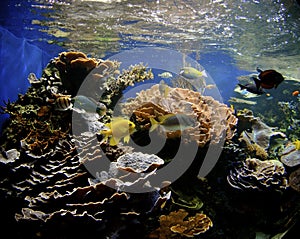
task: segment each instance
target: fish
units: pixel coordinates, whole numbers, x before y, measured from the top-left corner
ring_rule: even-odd
[[[243,85],[241,84],[237,84],[240,86],[241,90],[245,90],[244,89],[251,93],[259,95],[261,95],[265,93],[261,88],[256,88],[258,87],[254,84],[247,84]]]
[[[191,85],[198,91],[202,93],[204,92],[206,85],[205,79],[203,78],[207,77],[206,70],[200,71],[192,67],[183,67],[180,71],[179,75],[184,78],[188,80]]]
[[[201,71],[198,70],[192,67],[183,67],[180,71],[179,75],[183,76],[184,78],[191,79],[197,79],[203,77],[207,77],[207,74],[205,70]]]
[[[206,85],[205,89],[211,90],[212,89],[216,88],[216,84],[208,84],[210,85]]]
[[[169,72],[164,72],[160,74],[158,74],[159,77],[164,78],[171,78],[174,76]]]
[[[257,67],[258,74],[258,78],[254,77],[251,77],[254,81],[258,90],[260,88],[268,89],[277,88],[280,83],[283,82],[284,78],[280,73],[272,69],[266,70],[264,71],[260,69]]]
[[[73,110],[79,113],[97,113],[101,116],[105,115],[107,109],[104,103],[98,102],[91,98],[86,96],[80,95],[78,95],[72,98],[72,102],[74,102],[74,105]]]
[[[292,96],[298,96],[300,93],[297,89],[296,91],[294,91],[292,92]]]
[[[54,106],[55,110],[62,111],[64,111],[69,110],[73,108],[73,105],[71,95],[61,95],[59,96],[58,96],[54,102]]]
[[[296,150],[300,150],[300,140],[296,139],[293,143],[295,146]]]
[[[107,109],[105,105],[101,102],[97,102],[93,99],[86,96],[80,95],[73,97],[70,96],[72,95],[59,95],[54,102],[55,111],[56,110],[60,111],[64,111],[72,109],[78,113],[96,113],[100,115],[101,116],[105,115]]]
[[[151,128],[150,127],[150,132],[154,131],[158,126],[162,126],[163,127],[165,131],[176,131],[180,130],[180,131],[193,127],[195,127],[196,123],[196,122],[192,117],[188,116],[185,114],[174,114],[170,113],[172,114],[167,114],[163,116],[158,117],[158,121],[153,118],[150,118]]]
[[[130,135],[134,133],[136,131],[136,127],[134,123],[131,121],[125,118],[121,117],[113,117],[110,123],[105,124],[106,129],[100,130],[100,134],[104,135],[103,141],[108,141],[108,137],[109,139],[109,145],[112,146],[116,146],[120,141],[123,138],[124,143],[128,143],[130,138]]]
[[[163,81],[165,80],[161,80],[159,83],[159,90],[162,96],[167,97],[170,90],[170,87]]]
[[[242,99],[234,97],[229,97],[231,98],[227,101],[231,102],[244,104],[255,105],[257,104],[257,102],[249,100]]]

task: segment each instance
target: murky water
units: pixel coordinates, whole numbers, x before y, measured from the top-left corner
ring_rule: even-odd
[[[244,69],[253,70],[257,65],[276,68],[283,70],[287,73],[299,78],[300,43],[300,8],[294,0],[269,0],[265,1],[253,0],[208,0],[198,1],[194,0],[186,1],[181,0],[169,1],[119,1],[99,0],[85,1],[37,1],[31,5],[37,9],[46,9],[50,11],[44,13],[48,19],[43,21],[37,20],[32,23],[54,37],[64,37],[63,44],[66,48],[72,48],[98,56],[132,47],[160,45],[173,48],[185,53],[195,53],[199,59],[202,54],[213,51],[224,50],[236,60],[238,66]]]

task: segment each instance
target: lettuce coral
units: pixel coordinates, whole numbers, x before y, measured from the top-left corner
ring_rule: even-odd
[[[184,135],[186,138],[186,142],[195,141],[201,147],[205,146],[207,142],[218,143],[222,137],[230,140],[234,135],[237,120],[232,109],[209,96],[203,96],[201,93],[186,89],[180,88],[170,88],[166,97],[162,97],[158,83],[149,89],[140,91],[137,96],[122,105],[122,110],[125,115],[134,116],[139,124],[142,128],[149,129],[150,125],[150,118],[152,117],[158,120],[158,117],[168,114],[184,114],[192,118],[197,120],[196,125],[183,131]],[[167,138],[173,138],[178,137],[183,133],[176,131],[167,132]]]

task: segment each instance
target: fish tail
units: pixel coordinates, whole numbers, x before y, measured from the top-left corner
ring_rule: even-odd
[[[170,87],[166,86],[164,93],[164,94],[165,99],[168,95],[170,91]]]
[[[125,136],[123,140],[125,142],[123,143],[128,143],[130,139],[130,135],[126,135],[128,136]]]
[[[252,79],[253,80],[254,80],[257,90],[259,90],[261,84],[260,80],[255,77],[251,77]]]
[[[201,72],[202,76],[207,77],[208,77],[208,76],[205,70],[204,70],[202,71]]]
[[[242,90],[245,89],[247,88],[244,86],[245,85],[240,84],[238,84]]]
[[[159,125],[159,124],[154,118],[150,118],[151,128],[150,127],[150,132],[154,131]]]

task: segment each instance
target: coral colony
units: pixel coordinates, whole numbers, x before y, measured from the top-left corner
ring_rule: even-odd
[[[120,71],[121,62],[89,58],[82,52],[63,52],[49,62],[39,80],[32,73],[28,78],[31,84],[25,95],[20,94],[16,102],[8,102],[2,111],[10,116],[1,136],[0,172],[1,219],[14,227],[15,233],[21,233],[23,238],[59,238],[74,238],[92,236],[99,238],[199,238],[200,233],[202,238],[245,238],[261,231],[262,226],[268,227],[268,234],[273,236],[286,231],[292,226],[299,210],[300,174],[300,153],[297,141],[290,139],[282,132],[267,125],[251,111],[246,109],[235,112],[233,108],[189,88],[163,86],[157,83],[137,93],[135,97],[121,101],[124,91],[137,83],[154,79],[152,71],[142,64],[133,65]],[[146,193],[133,193],[126,190],[135,186],[151,188],[149,178],[171,163],[181,138],[186,148],[191,144],[196,146],[197,152],[190,168],[175,182],[164,181],[161,185]],[[209,146],[221,142],[222,136],[225,141],[218,163],[205,178],[198,178],[197,173]],[[158,152],[142,152],[140,147],[149,143],[150,132],[160,138],[165,137],[165,146]],[[75,96],[86,78],[91,81],[87,89],[89,96]],[[90,172],[105,157],[110,162],[106,170]],[[118,110],[118,122],[122,127],[114,128],[115,106],[121,104]],[[98,105],[101,112],[90,113],[87,106]],[[182,115],[178,119],[187,123],[181,130],[175,115]],[[84,132],[76,133],[76,123],[84,128]],[[126,124],[131,124],[131,130],[126,132]],[[97,89],[103,91],[99,96]],[[226,218],[235,218],[232,222]]]

